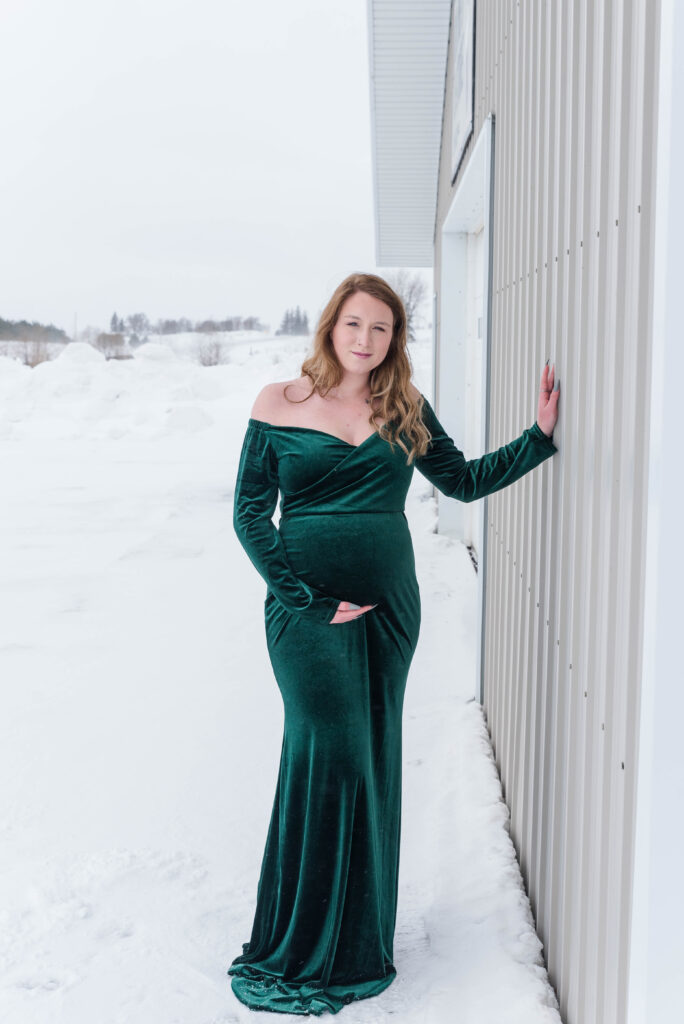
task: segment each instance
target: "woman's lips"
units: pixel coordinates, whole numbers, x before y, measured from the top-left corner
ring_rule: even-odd
[[[358,357],[364,359],[369,358],[371,357],[371,353],[363,353],[353,352],[351,353]]]

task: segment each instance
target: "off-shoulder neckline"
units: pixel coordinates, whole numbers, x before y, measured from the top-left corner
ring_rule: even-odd
[[[356,445],[332,433],[315,428],[303,426],[291,425],[282,425],[272,424],[268,422],[250,417],[248,420],[249,425],[259,426],[273,430],[296,430],[320,434],[337,441],[351,448],[360,448],[366,444],[375,436],[379,436],[376,430],[365,439],[360,444]],[[421,391],[421,396],[426,403],[427,400]]]
[[[273,430],[302,431],[319,434],[341,443],[351,448],[357,449],[362,447],[375,436],[379,436],[376,430],[360,443],[356,445],[332,433],[315,428],[293,425],[278,425],[249,417],[248,424]]]

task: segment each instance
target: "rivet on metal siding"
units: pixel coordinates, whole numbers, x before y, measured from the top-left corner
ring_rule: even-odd
[[[600,233],[597,229],[596,236],[599,237]]]
[[[616,219],[615,224],[617,227],[618,225],[618,219]]]
[[[566,251],[566,252],[569,256],[570,251],[568,248]]]
[[[558,257],[556,255],[555,259],[556,263],[558,261]]]
[[[588,694],[587,695],[587,691],[584,691],[584,697],[586,698]]]
[[[621,767],[624,771],[625,766],[624,762],[621,762]]]
[[[572,663],[569,664],[569,668],[571,671],[572,667]]]
[[[531,588],[532,587],[528,586],[528,593],[531,592]]]
[[[546,623],[547,627],[549,625],[549,621],[547,618]]]
[[[540,607],[539,602],[536,602],[537,609],[538,608]]]
[[[640,214],[641,209],[641,205],[639,204],[637,208],[637,209]]]
[[[604,732],[605,730],[605,725],[606,724],[602,723],[601,727]]]
[[[580,243],[580,247],[584,246],[583,245],[583,241],[581,239]]]

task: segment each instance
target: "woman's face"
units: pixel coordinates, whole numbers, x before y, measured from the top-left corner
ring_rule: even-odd
[[[388,351],[392,337],[393,314],[391,308],[384,302],[364,292],[356,292],[343,303],[338,319],[331,333],[334,351],[340,364],[345,372],[357,374],[367,374],[382,363]]]

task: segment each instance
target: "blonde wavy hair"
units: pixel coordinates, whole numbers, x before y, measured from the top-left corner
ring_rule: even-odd
[[[423,398],[414,399],[409,392],[412,370],[407,345],[407,326],[405,309],[402,300],[383,278],[372,274],[355,273],[348,276],[336,289],[322,312],[315,331],[312,354],[301,364],[301,375],[309,378],[312,390],[303,400],[287,399],[295,404],[305,401],[315,393],[323,397],[342,381],[342,370],[333,347],[332,331],[338,320],[343,304],[354,294],[362,292],[382,301],[391,309],[393,317],[392,336],[385,360],[370,372],[369,379],[372,411],[368,421],[381,436],[393,447],[396,442],[408,455],[407,464],[426,452],[431,436],[422,419]]]

